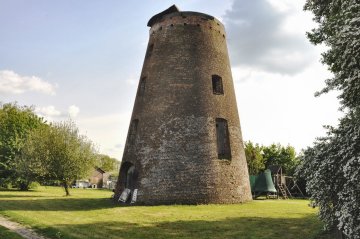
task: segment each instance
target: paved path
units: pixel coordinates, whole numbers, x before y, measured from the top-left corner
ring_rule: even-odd
[[[7,228],[12,231],[18,234],[27,239],[48,239],[44,237],[39,235],[31,229],[27,228],[19,223],[13,222],[4,217],[0,216],[0,225]]]

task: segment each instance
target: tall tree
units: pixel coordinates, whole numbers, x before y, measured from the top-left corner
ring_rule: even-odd
[[[286,147],[279,144],[272,144],[269,146],[263,146],[263,156],[266,168],[270,166],[271,165],[277,165],[281,166],[288,175],[293,175],[294,171],[294,168],[297,166],[298,162],[298,157],[297,159],[295,148],[289,145],[286,146]]]
[[[96,154],[95,150],[91,141],[84,136],[79,134],[79,130],[73,122],[68,121],[66,122],[55,123],[50,126],[45,138],[47,147],[45,149],[48,153],[48,164],[50,176],[53,179],[61,181],[67,196],[70,196],[69,187],[74,180],[86,177],[93,168],[95,166]]]
[[[250,141],[246,142],[245,143],[245,148],[244,146],[246,158],[249,171],[249,174],[252,175],[256,175],[260,173],[260,171],[264,170],[265,168],[264,159],[262,153],[262,146],[258,145],[260,144],[255,144],[255,145]]]
[[[306,0],[305,9],[314,13],[314,21],[318,23],[318,27],[308,34],[310,41],[315,44],[324,44],[328,46],[328,50],[322,56],[322,62],[328,66],[330,71],[334,73],[333,77],[325,81],[326,87],[316,95],[338,89],[341,108],[346,114],[337,127],[328,127],[328,135],[317,140],[313,147],[307,149],[304,153],[301,164],[298,170],[298,175],[303,175],[307,182],[307,191],[320,207],[320,218],[324,221],[327,228],[337,228],[350,238],[356,239],[360,238],[360,121],[360,0]]]
[[[102,154],[97,155],[96,166],[100,167],[102,169],[106,172],[109,172],[114,171],[119,163],[115,158],[111,158],[110,156]]]
[[[9,182],[13,181],[17,177],[21,176],[21,174],[16,174],[16,171],[14,169],[14,161],[16,156],[19,155],[21,149],[24,145],[26,139],[30,132],[40,126],[45,124],[44,120],[36,115],[33,111],[33,108],[25,106],[19,106],[15,103],[11,103],[3,104],[0,103],[0,185]]]
[[[14,161],[12,168],[16,173],[18,175],[17,182],[18,185],[21,190],[28,190],[31,183],[37,181],[39,182],[45,180],[49,175],[49,153],[48,146],[46,143],[46,134],[49,130],[49,125],[44,125],[37,128],[30,133],[25,140],[24,145],[20,150],[19,154],[16,155]]]

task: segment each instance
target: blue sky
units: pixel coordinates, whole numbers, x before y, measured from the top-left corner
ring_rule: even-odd
[[[4,103],[16,101],[21,105],[35,105],[37,113],[52,121],[64,120],[70,117],[76,122],[82,133],[88,136],[98,147],[99,151],[121,159],[138,81],[146,49],[149,29],[146,25],[150,17],[174,4],[184,11],[199,11],[215,16],[225,24],[228,37],[228,46],[244,139],[264,144],[278,142],[295,146],[298,151],[312,143],[317,136],[325,135],[322,125],[330,124],[334,125],[341,114],[337,110],[336,92],[316,99],[313,95],[315,91],[320,90],[324,85],[324,80],[332,75],[319,62],[320,54],[326,47],[312,46],[305,37],[305,32],[314,27],[310,14],[302,11],[304,1],[296,0],[227,0],[223,1],[207,0],[179,1],[102,1],[88,0],[70,1],[20,0],[0,0],[0,101]]]

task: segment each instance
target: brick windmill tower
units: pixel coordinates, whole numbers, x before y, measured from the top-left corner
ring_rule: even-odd
[[[130,203],[150,205],[165,204],[239,203],[251,200],[250,186],[234,89],[226,42],[226,36],[223,24],[210,15],[196,12],[181,12],[175,5],[149,19],[150,36],[134,106],[115,194],[115,200]]]

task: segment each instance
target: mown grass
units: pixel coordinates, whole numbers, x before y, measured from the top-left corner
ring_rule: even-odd
[[[195,206],[183,205],[161,206],[142,206],[122,207],[113,204],[110,198],[112,192],[104,190],[73,189],[71,197],[63,197],[64,193],[61,188],[51,187],[41,187],[37,190],[28,192],[10,191],[0,191],[0,214],[8,217],[13,220],[32,227],[50,238],[65,238],[70,239],[77,238],[110,239],[133,238],[194,238],[198,239],[207,238],[265,238],[308,239],[315,238],[321,234],[322,223],[316,217],[317,210],[307,206],[308,200],[257,200],[246,204],[228,205],[199,205]]]
[[[4,227],[0,226],[0,238],[5,239],[23,239],[23,237],[22,237],[16,233],[11,231],[8,229]]]

